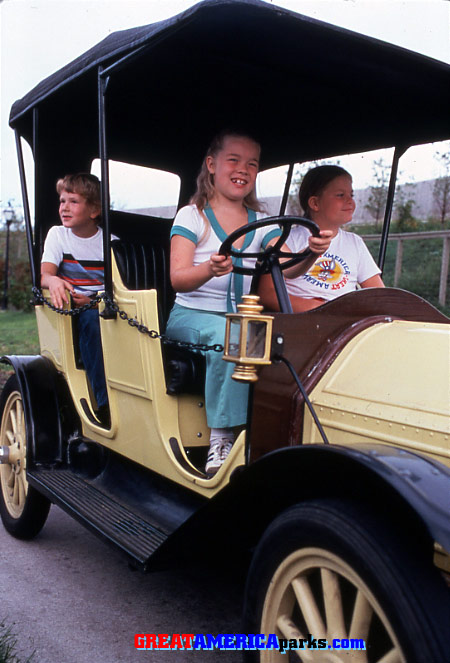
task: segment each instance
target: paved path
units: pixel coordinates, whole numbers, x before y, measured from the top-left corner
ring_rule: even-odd
[[[31,663],[172,663],[200,661],[230,663],[241,663],[241,653],[225,651],[139,651],[134,648],[134,633],[239,633],[243,583],[231,569],[219,576],[212,565],[206,569],[192,567],[148,574],[130,570],[125,559],[53,505],[48,520],[39,536],[31,542],[22,542],[8,535],[0,522],[0,589],[0,619],[4,618],[18,636],[21,656],[36,652]]]

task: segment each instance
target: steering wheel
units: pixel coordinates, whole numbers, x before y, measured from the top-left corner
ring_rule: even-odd
[[[244,225],[232,232],[222,244],[219,250],[219,255],[229,255],[242,258],[257,258],[254,267],[247,267],[233,266],[233,271],[239,274],[252,275],[271,272],[274,264],[278,264],[280,269],[284,270],[302,261],[311,255],[312,251],[308,248],[301,252],[293,253],[281,250],[282,246],[289,235],[293,225],[300,225],[306,228],[317,238],[320,234],[320,230],[316,223],[306,218],[293,216],[273,216]],[[233,243],[239,238],[259,228],[275,224],[281,227],[282,233],[275,244],[257,252],[251,252],[239,251],[233,248]],[[279,258],[289,258],[280,264]]]

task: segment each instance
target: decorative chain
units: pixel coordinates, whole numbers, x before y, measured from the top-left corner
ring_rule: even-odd
[[[85,311],[97,307],[98,303],[103,300],[108,307],[113,311],[118,314],[121,319],[127,321],[130,326],[136,328],[139,332],[149,336],[151,339],[159,339],[162,343],[179,348],[201,351],[212,351],[220,353],[225,349],[221,344],[206,345],[208,344],[197,344],[189,342],[172,339],[163,334],[159,334],[156,330],[150,330],[135,318],[130,318],[126,312],[119,309],[119,306],[105,294],[97,295],[87,304],[78,308],[70,309],[66,309],[58,308],[45,298],[39,288],[33,287],[32,291],[36,302],[46,305],[49,308],[59,314],[69,316],[76,316]]]
[[[98,295],[92,298],[89,303],[77,308],[71,309],[67,309],[59,308],[54,305],[44,297],[41,290],[36,287],[32,287],[32,291],[34,296],[35,302],[44,304],[49,308],[59,314],[72,317],[76,316],[85,311],[93,308],[97,307],[98,303],[103,299],[103,295]]]

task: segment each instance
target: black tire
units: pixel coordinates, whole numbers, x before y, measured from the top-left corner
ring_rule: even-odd
[[[377,663],[382,660],[398,663],[442,663],[450,660],[450,611],[449,592],[443,579],[432,563],[432,554],[426,545],[419,546],[413,536],[405,543],[403,534],[391,530],[388,524],[361,507],[349,502],[334,500],[315,500],[291,507],[274,520],[263,536],[254,554],[247,582],[244,612],[244,633],[273,633],[285,639],[305,637],[326,638],[330,646],[334,638],[360,638],[366,641],[366,652],[319,649],[299,649],[282,654],[277,651],[248,651],[246,660],[264,663],[304,661]],[[353,616],[360,616],[360,626],[349,629]],[[364,616],[368,617],[368,627],[363,627]]]
[[[21,539],[30,539],[36,536],[45,524],[51,504],[49,500],[29,485],[26,476],[26,431],[22,397],[16,376],[12,376],[6,383],[0,397],[0,445],[9,448],[10,462],[6,464],[0,464],[0,515],[5,529],[12,535]]]

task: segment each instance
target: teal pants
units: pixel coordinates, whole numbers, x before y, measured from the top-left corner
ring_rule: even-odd
[[[206,358],[205,402],[208,427],[213,428],[224,428],[244,425],[247,420],[248,398],[249,386],[231,379],[236,364],[222,360],[223,354],[213,351],[202,352]],[[166,330],[166,335],[173,339],[210,345],[217,344],[223,345],[225,337],[225,314],[188,308],[175,304],[170,314]]]

